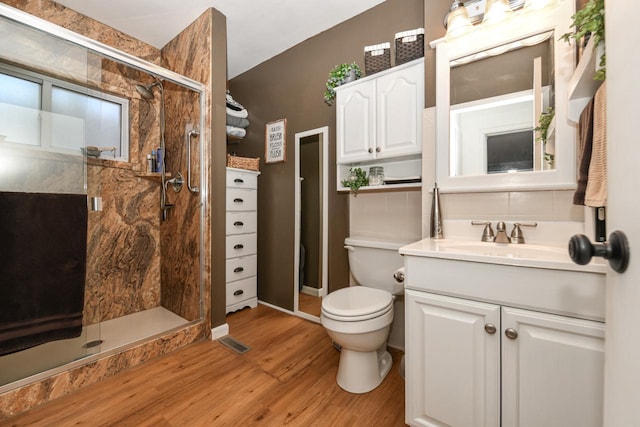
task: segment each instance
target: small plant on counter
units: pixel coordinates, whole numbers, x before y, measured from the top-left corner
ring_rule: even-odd
[[[341,85],[360,78],[362,73],[358,65],[354,62],[350,64],[344,63],[336,66],[330,71],[328,79],[326,83],[326,89],[324,93],[324,102],[331,106],[335,98],[335,88]]]
[[[559,38],[569,43],[574,40],[578,43],[586,43],[587,38],[593,38],[594,45],[594,49],[605,40],[605,7],[604,0],[590,0],[583,9],[579,10],[571,17],[574,31],[564,34]],[[606,76],[606,55],[603,54],[599,64],[601,68],[597,71],[594,77],[595,80],[605,80]]]
[[[356,194],[360,187],[366,186],[369,184],[369,180],[367,176],[365,171],[360,168],[349,168],[350,174],[347,179],[342,181],[342,185],[346,187],[350,188],[353,193]]]

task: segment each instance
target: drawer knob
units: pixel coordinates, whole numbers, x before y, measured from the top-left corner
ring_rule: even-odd
[[[244,268],[242,267],[237,267],[233,270],[235,274],[236,273],[239,273],[244,271]]]
[[[238,296],[243,294],[243,290],[236,290],[233,294],[234,296]]]
[[[242,249],[244,248],[243,244],[236,244],[233,248],[233,249],[238,250]]]
[[[240,178],[235,178],[234,181],[234,183],[244,183],[244,180]]]
[[[241,221],[237,221],[232,225],[237,226],[242,226],[245,224]]]
[[[234,203],[243,203],[243,199],[239,198],[235,198],[234,201]]]

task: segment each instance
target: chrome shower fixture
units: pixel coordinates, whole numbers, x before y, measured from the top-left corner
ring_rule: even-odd
[[[136,89],[139,94],[146,100],[150,100],[154,99],[154,97],[153,88],[157,86],[160,87],[161,92],[163,89],[162,84],[160,80],[157,80],[153,83],[148,85],[136,84]]]

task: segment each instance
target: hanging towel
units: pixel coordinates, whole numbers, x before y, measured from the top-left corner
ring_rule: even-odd
[[[593,131],[593,122],[594,100],[592,99],[587,105],[580,116],[578,129],[579,133],[579,144],[578,151],[579,155],[578,172],[578,181],[576,190],[574,194],[573,204],[578,205],[585,205],[585,195],[587,184],[589,169],[592,153]]]
[[[593,139],[592,155],[589,170],[587,185],[585,195],[585,205],[592,207],[604,207],[607,203],[607,139],[606,135],[607,131],[606,112],[606,82],[604,82],[597,91],[594,98]]]
[[[0,259],[0,355],[8,354],[51,341],[76,337],[81,334],[86,266],[87,228],[88,211],[86,195],[0,192],[0,244],[2,248]]]

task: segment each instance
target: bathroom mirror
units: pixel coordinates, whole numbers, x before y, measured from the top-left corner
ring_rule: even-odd
[[[436,180],[442,192],[559,189],[575,188],[575,129],[566,120],[568,83],[574,67],[573,48],[559,39],[560,35],[568,32],[574,7],[570,0],[560,0],[555,6],[538,11],[519,10],[510,18],[500,23],[488,26],[478,23],[472,33],[452,39],[444,38],[431,43],[436,49],[437,70],[436,101]],[[552,108],[556,117],[549,128],[547,141],[541,141],[534,130],[539,124],[540,117]]]
[[[328,183],[328,149],[329,143],[328,126],[295,134],[295,204],[294,291],[294,311],[296,315],[319,323],[322,299],[328,292]]]

